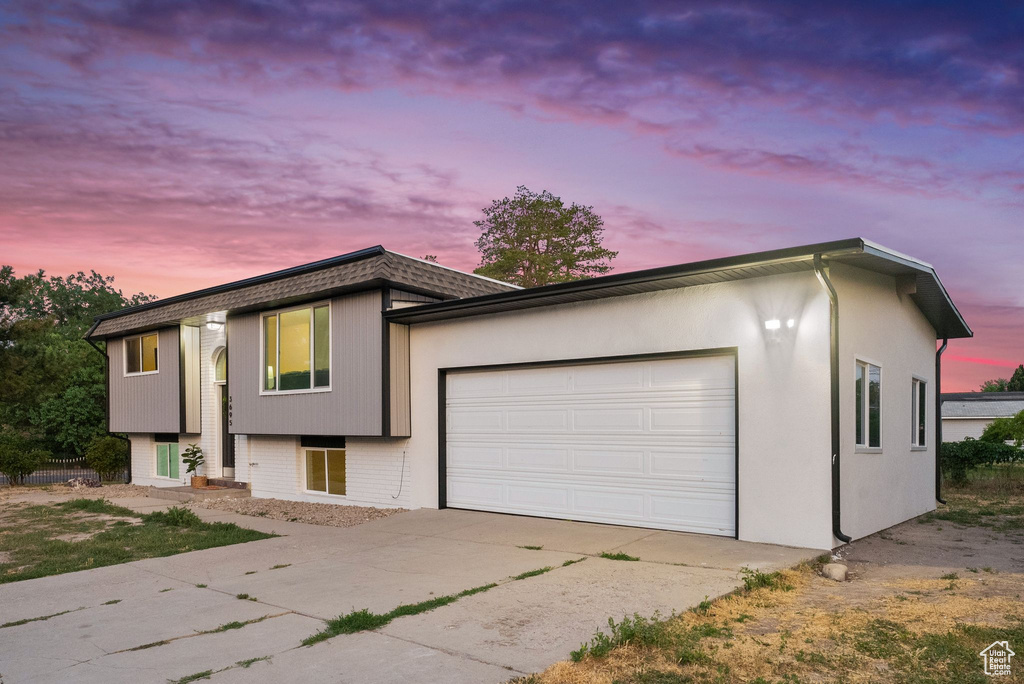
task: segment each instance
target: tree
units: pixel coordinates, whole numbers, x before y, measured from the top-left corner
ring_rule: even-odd
[[[82,338],[96,315],[153,300],[151,296],[143,294],[127,296],[113,286],[113,278],[92,271],[89,275],[81,272],[67,276],[46,276],[43,270],[18,278],[9,265],[0,268],[0,371],[0,432],[25,440],[28,447],[82,454],[93,438],[105,432],[104,417],[105,386],[103,358]]]
[[[982,441],[994,443],[1014,442],[1018,448],[1024,447],[1024,410],[1013,416],[994,419],[985,429],[980,439]]]
[[[438,258],[436,255],[428,254],[421,257],[420,258],[425,261],[437,264],[438,263]]]
[[[483,233],[475,244],[481,254],[481,263],[475,273],[526,287],[533,287],[607,274],[612,268],[610,262],[619,254],[602,246],[603,220],[591,207],[572,204],[567,208],[561,199],[546,191],[536,193],[523,186],[518,186],[514,197],[493,201],[490,207],[483,209],[484,219],[473,222]]]
[[[1006,391],[1015,392],[1024,392],[1024,364],[1020,364],[1014,372],[1007,384],[1007,388]]]
[[[985,392],[1003,392],[1008,391],[1007,386],[1009,381],[1004,378],[998,378],[984,381],[980,387],[980,391]]]

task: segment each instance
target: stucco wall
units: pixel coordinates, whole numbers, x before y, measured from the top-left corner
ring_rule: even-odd
[[[411,331],[412,436],[408,442],[413,506],[437,507],[438,368],[731,347],[738,347],[739,437],[739,535],[741,539],[819,548],[831,548],[830,516],[830,472],[828,303],[813,274],[806,273],[679,289],[413,326]],[[764,322],[777,318],[784,322],[780,331],[766,331]],[[794,318],[795,328],[785,328],[785,320]]]
[[[946,418],[942,420],[943,434],[943,441],[948,442],[960,441],[968,437],[979,439],[987,426],[992,422],[992,419],[986,418],[958,418],[956,419]]]
[[[934,488],[934,400],[935,331],[908,295],[899,295],[893,278],[843,265],[832,266],[830,275],[838,293],[840,310],[841,443],[842,531],[856,539],[935,509]],[[857,358],[881,366],[881,453],[865,453],[855,446],[855,366]],[[911,448],[912,402],[912,380],[914,376],[927,380],[926,449],[920,450]]]

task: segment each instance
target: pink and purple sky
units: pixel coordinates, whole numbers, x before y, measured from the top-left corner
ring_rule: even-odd
[[[606,245],[621,252],[614,269],[623,271],[854,236],[865,237],[932,263],[977,336],[951,343],[945,357],[944,390],[969,390],[990,377],[1008,377],[1024,355],[1024,8],[1011,2],[701,2],[433,2],[270,2],[241,0],[56,2],[12,0],[0,5],[0,260],[22,273],[42,267],[53,274],[92,269],[115,276],[118,287],[166,296],[374,245],[412,255],[437,254],[443,264],[470,270],[477,264],[475,220],[490,200],[512,194],[520,184],[594,207],[606,220]]]

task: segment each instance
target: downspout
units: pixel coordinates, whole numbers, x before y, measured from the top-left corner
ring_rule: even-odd
[[[942,476],[940,459],[942,446],[941,395],[941,357],[948,344],[948,338],[944,338],[941,347],[936,351],[935,364],[935,497],[938,503],[945,505],[946,501],[942,498],[941,493]]]
[[[831,415],[831,488],[832,510],[832,534],[843,543],[850,543],[853,539],[842,532],[841,524],[840,447],[841,443],[840,428],[839,348],[839,314],[837,293],[824,269],[823,261],[820,254],[816,254],[813,261],[815,274],[828,295],[830,306],[830,393]]]

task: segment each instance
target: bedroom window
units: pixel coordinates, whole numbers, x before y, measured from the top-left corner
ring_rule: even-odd
[[[330,362],[331,350],[329,305],[325,304],[292,309],[266,314],[262,317],[263,327],[263,370],[261,380],[263,392],[292,392],[330,389]]]
[[[855,431],[857,447],[868,449],[880,449],[880,405],[881,367],[862,361],[857,361],[855,381],[856,393],[855,399],[856,407]]]
[[[926,381],[915,378],[912,381],[911,413],[912,419],[911,429],[912,431],[911,440],[912,447],[925,447],[927,442],[926,437]]]
[[[306,491],[342,496],[346,494],[345,460],[345,449],[310,449],[305,451],[306,465]]]
[[[152,333],[124,339],[125,369],[125,375],[134,375],[158,372],[158,333]]]

